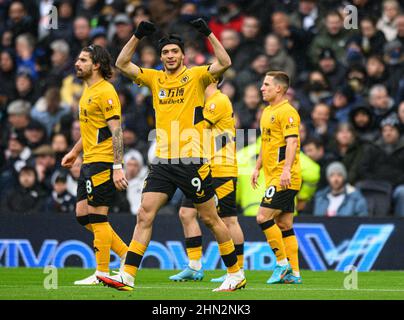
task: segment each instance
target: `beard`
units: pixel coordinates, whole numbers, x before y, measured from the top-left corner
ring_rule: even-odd
[[[81,70],[77,70],[76,68],[76,77],[80,79],[86,79],[90,77],[92,73],[91,70],[87,71],[88,72]]]
[[[170,71],[174,71],[179,69],[181,65],[181,62],[179,61],[178,60],[175,64],[171,65],[170,66],[167,62],[164,66],[166,71],[167,70]]]

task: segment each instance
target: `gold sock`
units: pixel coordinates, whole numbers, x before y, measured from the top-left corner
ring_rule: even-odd
[[[283,240],[285,246],[285,250],[291,266],[293,271],[298,272],[299,272],[298,250],[298,242],[294,232],[293,228],[282,232]]]
[[[285,247],[283,241],[282,237],[282,233],[279,227],[275,224],[274,220],[269,220],[259,225],[260,226],[266,237],[267,241],[268,242],[276,257],[277,261],[280,261],[286,259]]]
[[[109,272],[110,254],[111,245],[112,241],[112,230],[107,220],[107,216],[103,215],[95,214],[90,214],[89,216],[93,231],[94,235],[94,248],[97,266],[97,270],[103,272]]]
[[[202,257],[202,236],[197,236],[195,237],[190,237],[185,239],[185,242],[187,254],[189,260],[200,260]]]
[[[119,257],[121,257],[128,251],[128,247],[125,243],[112,228],[112,226],[111,225],[112,233],[112,237],[111,250],[116,253]],[[88,224],[84,226],[87,229],[91,232],[93,232],[93,230],[91,224]]]
[[[229,239],[231,240],[222,243],[218,243],[219,249],[220,254],[227,268],[227,272],[229,273],[233,273],[237,272],[241,269],[240,268],[238,264],[237,257],[234,244],[232,239]]]
[[[139,242],[132,240],[128,249],[124,269],[125,272],[135,277],[138,269],[140,265],[144,254],[147,248],[147,246]]]

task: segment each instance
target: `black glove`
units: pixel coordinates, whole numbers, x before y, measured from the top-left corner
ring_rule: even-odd
[[[153,34],[156,30],[156,28],[154,24],[148,21],[141,21],[134,33],[134,34],[139,40],[146,36]]]
[[[198,18],[198,19],[190,21],[190,24],[197,30],[201,33],[208,37],[211,33],[212,32],[205,21],[201,18]]]

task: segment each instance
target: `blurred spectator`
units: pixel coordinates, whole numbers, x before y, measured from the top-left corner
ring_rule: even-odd
[[[125,128],[123,131],[123,142],[125,150],[134,149],[138,150],[145,158],[147,153],[148,148],[147,143],[142,140],[141,141],[133,130],[129,128]]]
[[[290,20],[287,14],[280,11],[274,12],[271,18],[272,22],[272,32],[282,39],[284,48],[285,48],[290,56],[294,59],[297,68],[297,72],[307,71],[306,70],[308,66],[307,51],[309,45],[312,39],[311,33],[303,30],[303,29],[290,25]]]
[[[262,52],[262,38],[260,35],[260,22],[258,18],[254,16],[245,16],[242,23],[240,37],[241,35],[240,43],[238,47],[238,54],[232,59],[232,63],[233,67],[237,70],[242,70],[244,66],[250,64],[253,58],[258,54]]]
[[[4,130],[2,136],[3,139],[7,139],[7,134],[13,131],[21,135],[30,122],[30,118],[29,114],[30,110],[30,103],[26,101],[22,100],[15,100],[9,104],[7,108],[8,116],[8,124],[2,128]]]
[[[325,29],[321,30],[314,38],[311,44],[309,52],[309,57],[313,65],[316,65],[316,57],[318,57],[322,49],[327,48],[331,48],[334,52],[337,60],[341,61],[344,56],[345,47],[346,43],[351,35],[351,30],[344,29],[343,23],[343,19],[338,11],[331,11],[326,14],[325,21]]]
[[[247,69],[240,72],[234,80],[238,91],[242,92],[247,85],[253,83],[258,85],[261,81],[268,70],[269,66],[269,61],[268,57],[264,54],[258,54],[253,60]]]
[[[356,102],[355,94],[349,85],[342,85],[336,89],[334,94],[332,98],[327,102],[331,107],[332,117],[338,121],[336,122],[347,122],[349,119],[349,115]]]
[[[326,171],[327,173],[328,187],[321,190],[316,193],[314,203],[314,209],[313,214],[316,216],[326,216],[330,217],[339,216],[368,216],[368,211],[367,204],[365,199],[359,190],[350,185],[346,182],[347,178],[347,173],[343,164],[339,162],[333,162],[328,166]]]
[[[355,64],[348,69],[346,76],[346,81],[349,85],[354,91],[357,95],[365,95],[366,87],[366,78],[367,76],[365,68],[361,65],[359,64]]]
[[[141,5],[136,6],[131,15],[132,23],[135,28],[139,25],[140,22],[145,20],[150,21],[151,19],[151,14],[149,9],[145,6],[140,4]]]
[[[269,71],[283,71],[287,73],[290,79],[291,83],[293,83],[295,76],[296,68],[294,60],[289,56],[283,47],[281,40],[277,35],[273,34],[269,34],[265,39],[264,50],[269,59]]]
[[[83,160],[81,155],[76,160],[72,167],[70,169],[68,174],[67,175],[67,189],[69,193],[76,197],[77,195],[77,189],[78,181]]]
[[[5,112],[4,108],[10,101],[10,99],[16,89],[15,87],[16,65],[15,56],[12,50],[8,49],[2,49],[0,55],[0,81],[1,85],[0,90],[0,120],[5,116]]]
[[[21,34],[26,33],[30,33],[34,36],[38,35],[37,34],[37,26],[34,20],[27,11],[27,8],[23,1],[16,0],[18,1],[12,1],[9,8],[8,15],[8,19],[6,22],[6,29],[11,31],[13,37],[17,37]]]
[[[70,42],[69,40],[71,52],[73,57],[77,57],[81,51],[82,48],[89,45],[90,35],[91,30],[90,25],[89,19],[87,17],[83,16],[76,16],[73,23],[73,36],[71,40]]]
[[[257,128],[259,127],[257,116],[257,114],[260,108],[263,107],[261,100],[261,95],[259,90],[257,86],[253,84],[249,84],[251,85],[246,86],[244,92],[243,98],[241,102],[235,104],[234,109],[236,114],[239,119],[240,126],[238,126],[242,129]]]
[[[97,28],[93,28],[90,33],[90,42],[95,45],[98,45],[104,48],[107,48],[108,46],[107,32],[105,28],[103,27],[95,27]]]
[[[15,84],[16,90],[12,96],[11,100],[22,99],[28,101],[33,105],[37,101],[38,97],[38,92],[36,84],[30,72],[26,70],[20,69],[22,70],[18,71]]]
[[[52,29],[49,30],[50,34],[49,33],[48,41],[52,41],[58,39],[68,39],[72,37],[73,31],[73,26],[74,14],[75,14],[73,5],[74,3],[70,0],[59,0],[54,2],[54,4],[56,7],[58,15],[58,28]]]
[[[367,57],[374,54],[383,54],[383,47],[386,42],[385,36],[382,31],[378,30],[376,26],[376,20],[372,17],[364,17],[364,18],[360,20],[360,34],[355,36],[358,40],[361,45],[362,50],[365,56]]]
[[[46,128],[39,122],[35,120],[31,120],[27,127],[24,130],[24,135],[27,141],[27,146],[32,150],[33,150],[47,142],[47,137]]]
[[[49,45],[52,50],[51,61],[51,67],[47,76],[47,84],[55,86],[61,86],[63,79],[73,72],[73,66],[72,61],[70,57],[70,48],[68,43],[64,40],[55,40]]]
[[[35,41],[34,37],[29,33],[19,35],[16,39],[16,42],[17,70],[23,70],[29,74],[35,81],[38,77],[36,65],[36,61],[35,48]]]
[[[130,204],[130,209],[131,213],[136,215],[140,206],[142,192],[144,183],[148,171],[144,163],[143,157],[141,153],[134,149],[130,149],[125,153],[124,157],[125,169],[126,177],[128,181],[127,195],[127,199]]]
[[[184,64],[188,66],[189,67],[197,66],[205,64],[207,60],[206,57],[199,48],[197,44],[194,42],[190,42],[186,45],[185,52]]]
[[[384,84],[388,85],[389,83],[389,76],[388,71],[385,64],[383,60],[380,56],[374,55],[368,58],[366,63],[367,81],[366,85],[368,89],[375,85],[376,84]]]
[[[38,182],[41,186],[44,189],[48,192],[52,190],[52,185],[51,178],[56,168],[56,163],[55,152],[50,145],[45,144],[35,149],[33,152],[35,159],[34,163],[37,174],[37,178]]]
[[[379,135],[378,129],[375,125],[375,118],[372,110],[366,105],[360,104],[352,109],[349,115],[350,122],[355,130],[356,134],[360,140],[372,142],[376,141]]]
[[[381,122],[381,138],[376,141],[376,148],[369,148],[363,155],[359,169],[361,180],[366,180],[368,185],[371,183],[375,185],[390,184],[393,189],[393,197],[394,211],[397,216],[402,216],[404,208],[404,168],[402,164],[404,160],[404,142],[402,136],[400,139],[398,119],[394,116],[389,117]]]
[[[45,195],[38,184],[36,172],[34,168],[29,166],[25,166],[20,171],[18,175],[18,185],[10,190],[2,200],[0,212],[5,213],[10,213],[22,215],[30,215],[42,213],[43,209]]]
[[[230,0],[217,0],[217,14],[213,16],[209,22],[209,26],[213,33],[220,39],[223,30],[228,29],[232,29],[240,33],[241,29],[243,20],[243,15],[237,2]],[[208,41],[206,42],[209,53],[213,53],[213,49]]]
[[[404,14],[400,14],[397,18],[396,20],[397,28],[397,33],[396,40],[400,41],[403,47],[404,45]]]
[[[321,189],[327,186],[326,168],[331,162],[335,161],[335,157],[330,153],[325,151],[325,147],[321,140],[314,138],[310,138],[305,141],[302,148],[304,152],[309,158],[317,163],[320,167],[320,176],[319,180],[317,184],[317,189]]]
[[[60,167],[61,165],[61,161],[64,155],[69,151],[68,148],[69,146],[67,138],[64,134],[60,133],[56,133],[52,136],[51,141],[51,146],[55,154],[56,167]]]
[[[331,137],[335,129],[335,123],[329,119],[331,119],[331,107],[324,103],[319,103],[315,105],[311,114],[311,120],[307,124],[307,131],[309,136],[317,138],[321,140],[325,144],[327,144]]]
[[[50,214],[59,213],[71,213],[75,212],[76,199],[73,195],[68,192],[67,187],[67,179],[66,174],[60,172],[56,172],[52,180],[53,189],[50,195],[46,198],[45,203],[45,212]]]
[[[297,10],[290,15],[290,19],[292,24],[296,27],[316,34],[320,25],[320,14],[319,10],[318,5],[315,0],[298,0],[298,6]]]
[[[397,35],[397,29],[396,20],[400,12],[400,4],[395,0],[384,0],[383,3],[383,9],[381,18],[377,21],[377,29],[381,30],[384,34],[387,41],[393,41]]]
[[[39,122],[46,127],[48,137],[49,135],[50,137],[55,127],[60,121],[63,116],[71,111],[65,106],[61,105],[60,89],[57,87],[49,87],[46,92],[44,96],[39,99],[34,107],[31,112],[31,117]]]
[[[238,59],[238,54],[243,55],[246,53],[242,53],[240,49],[240,42],[241,42],[239,33],[236,31],[232,29],[224,29],[221,34],[220,36],[220,40],[223,46],[229,55],[232,61],[232,62]],[[241,65],[238,64],[231,66],[237,70],[245,69],[245,65]]]
[[[115,33],[110,43],[108,50],[111,55],[114,62],[124,46],[133,35],[133,26],[131,21],[129,17],[125,14],[118,14],[114,19]]]
[[[345,75],[346,71],[343,65],[337,61],[334,52],[330,48],[325,48],[321,50],[318,60],[318,69],[324,74],[331,89],[334,90],[344,82]]]
[[[382,120],[388,117],[394,110],[394,103],[393,99],[389,95],[386,86],[382,84],[377,84],[370,88],[369,93],[369,104],[373,111],[375,115],[375,122],[376,126],[379,126]]]

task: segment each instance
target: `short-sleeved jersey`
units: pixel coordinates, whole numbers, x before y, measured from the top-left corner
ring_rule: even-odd
[[[176,75],[167,74],[166,71],[141,68],[135,81],[139,85],[145,85],[151,90],[153,98],[153,106],[155,110],[156,118],[156,157],[166,159],[189,158],[204,158],[202,143],[203,130],[204,126],[203,120],[204,92],[207,86],[215,80],[208,70],[208,65],[189,68],[185,67]]]
[[[298,137],[298,145],[294,161],[291,168],[291,187],[288,189],[299,190],[301,186],[301,173],[299,156],[300,152],[300,139],[299,135],[300,117],[296,109],[291,106],[287,100],[285,100],[276,105],[266,107],[263,112],[260,123],[262,138],[262,164],[264,171],[266,187],[274,186],[280,191],[280,177],[282,173],[286,155],[286,138],[293,136]]]
[[[210,160],[212,175],[212,177],[237,177],[237,164],[236,155],[235,132],[235,123],[232,105],[230,99],[218,90],[206,100],[203,112],[204,118],[210,125],[211,133],[211,155]]]
[[[89,87],[85,86],[83,93],[79,102],[79,113],[80,127],[83,146],[83,163],[104,162],[114,162],[114,158],[112,140],[112,136],[107,121],[114,118],[121,119],[121,105],[117,94],[113,85],[106,80],[102,79]]]

